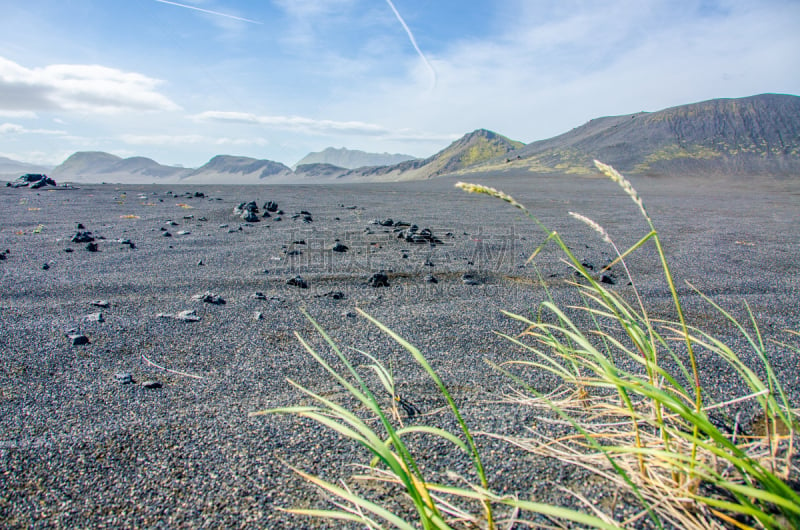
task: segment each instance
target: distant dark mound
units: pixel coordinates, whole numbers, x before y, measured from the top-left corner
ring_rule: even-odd
[[[258,173],[260,178],[265,178],[284,173],[291,173],[291,169],[287,166],[281,163],[269,160],[258,159],[247,157],[224,155],[217,155],[204,165],[193,172],[190,176],[212,173],[249,174]]]

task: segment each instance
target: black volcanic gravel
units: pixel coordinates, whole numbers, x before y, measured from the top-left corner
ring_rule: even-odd
[[[334,480],[354,472],[347,464],[368,462],[366,451],[311,423],[287,417],[248,417],[249,412],[306,401],[286,383],[286,377],[348,402],[342,392],[301,348],[294,331],[322,346],[300,309],[305,309],[343,345],[368,350],[393,366],[401,393],[423,412],[420,421],[454,429],[436,389],[405,352],[353,311],[362,308],[420,347],[451,389],[470,423],[478,430],[520,434],[533,422],[534,411],[494,403],[508,388],[509,381],[488,369],[483,359],[501,362],[523,356],[492,331],[519,332],[519,326],[499,313],[503,309],[526,314],[545,298],[534,269],[523,262],[544,238],[533,223],[502,201],[457,191],[449,180],[381,185],[224,187],[206,186],[81,185],[80,189],[29,190],[0,187],[0,426],[0,526],[8,528],[215,527],[276,528],[341,527],[337,524],[293,516],[275,507],[325,506],[324,497],[289,470],[287,463]],[[689,318],[745,346],[684,283],[686,279],[743,318],[746,299],[768,338],[792,341],[782,330],[800,328],[800,181],[633,179],[662,237]],[[568,216],[567,211],[581,212],[604,226],[622,249],[634,243],[648,231],[635,206],[614,184],[600,178],[523,176],[469,177],[509,192],[563,236],[576,255],[599,268],[613,256],[593,231]],[[585,475],[556,462],[532,459],[494,440],[479,437],[494,489],[546,501],[562,501],[550,482],[569,484],[589,495],[604,495]],[[658,316],[672,316],[672,306],[653,251],[647,247],[629,260],[641,292]],[[557,302],[576,301],[564,284],[573,275],[549,246],[536,260]],[[274,201],[286,212],[313,211],[313,220],[266,218],[247,224],[231,212],[236,205]],[[774,366],[796,406],[800,395],[798,359],[782,348],[770,346]],[[701,354],[706,382],[721,398],[737,391],[731,373]],[[372,219],[402,219],[429,231],[440,242],[410,243],[398,237],[397,227],[371,224]],[[430,463],[468,474],[468,462],[437,441],[422,449]],[[96,253],[72,241],[78,221],[95,237]],[[547,392],[556,383],[544,374],[527,373],[533,386]],[[191,298],[206,291],[221,296],[225,304],[200,303]],[[371,287],[369,279],[382,270],[389,286]],[[198,321],[159,317],[194,310]],[[626,278],[617,271],[615,289],[631,294]],[[307,290],[286,283],[299,275],[307,282]],[[99,322],[95,317],[97,300],[108,301]],[[175,237],[162,237],[169,220],[175,223]],[[73,345],[72,334],[86,335],[89,344]],[[332,252],[338,242],[348,252]]]

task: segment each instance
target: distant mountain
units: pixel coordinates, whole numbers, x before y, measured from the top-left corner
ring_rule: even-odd
[[[141,157],[122,158],[105,152],[76,152],[51,171],[50,176],[57,181],[146,183],[164,181],[172,181],[187,174],[192,171],[184,168],[161,165],[149,158]]]
[[[311,163],[298,165],[294,170],[294,175],[297,181],[305,179],[309,181],[316,180],[329,180],[339,178],[348,172],[348,169],[331,164],[325,163]]]
[[[391,180],[409,180],[426,179],[455,172],[508,153],[525,145],[521,142],[511,140],[497,133],[484,129],[478,129],[457,140],[441,151],[424,160],[418,159],[407,161],[391,166],[355,169],[345,174],[343,178],[352,179]]]
[[[278,162],[247,157],[224,155],[218,155],[196,170],[191,170],[183,177],[182,182],[193,183],[221,183],[240,184],[259,183],[266,179],[273,182],[291,182],[292,170],[284,164]]]
[[[51,166],[47,166],[27,163],[18,161],[5,157],[0,157],[0,178],[11,179],[13,180],[26,173],[48,173],[54,168]]]
[[[483,171],[504,168],[524,168],[536,172],[588,173],[593,170],[592,159],[598,159],[612,165],[620,171],[633,174],[668,175],[672,174],[797,175],[800,171],[800,97],[791,95],[765,94],[738,99],[718,99],[670,108],[652,113],[641,113],[595,119],[566,133],[547,140],[534,142],[488,164],[470,169]]]
[[[295,164],[295,169],[302,165],[322,163],[320,164],[329,164],[348,169],[353,169],[368,166],[382,166],[391,165],[406,161],[415,159],[415,157],[403,154],[375,153],[370,153],[358,150],[352,150],[345,148],[338,148],[329,147],[320,152],[311,152]]]

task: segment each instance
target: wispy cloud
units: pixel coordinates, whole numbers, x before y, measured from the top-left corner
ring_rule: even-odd
[[[134,135],[126,134],[119,137],[124,142],[131,145],[155,145],[159,146],[168,145],[173,146],[200,145],[202,144],[224,146],[222,145],[245,146],[263,146],[270,143],[267,139],[256,137],[242,137],[238,138],[224,137],[215,137],[196,134],[182,135],[166,135],[162,134],[144,135]]]
[[[431,88],[435,87],[436,83],[436,71],[418,45],[416,40],[411,30],[391,0],[385,0],[402,26],[407,34],[412,45],[426,66],[431,75]]]
[[[138,73],[124,71],[99,65],[63,64],[48,65],[42,68],[27,68],[0,56],[0,108],[16,112],[32,112],[40,110],[68,110],[107,113],[126,111],[162,111],[179,110],[179,106],[155,89],[163,82]]]
[[[54,135],[67,135],[66,131],[60,130],[38,129],[30,129],[18,124],[10,123],[2,123],[0,126],[0,134],[31,134]]]
[[[461,135],[453,134],[432,133],[414,130],[410,128],[392,129],[381,125],[359,121],[339,121],[323,119],[316,119],[298,116],[280,116],[258,115],[250,113],[223,111],[207,111],[191,117],[198,121],[211,121],[258,125],[278,129],[315,135],[327,135],[334,136],[338,135],[367,137],[388,140],[420,142],[439,142],[452,140]]]
[[[233,15],[217,11],[210,10],[180,3],[164,0],[153,0],[159,3],[166,4],[191,10],[238,21],[261,25],[263,22]]]

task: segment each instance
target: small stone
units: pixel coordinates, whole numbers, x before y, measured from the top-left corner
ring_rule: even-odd
[[[307,289],[308,285],[307,281],[302,278],[300,275],[297,276],[288,280],[287,283],[289,285],[298,287],[302,289]]]
[[[202,319],[197,315],[195,310],[185,310],[176,314],[170,313],[160,313],[156,315],[159,318],[169,318],[179,320],[186,322],[196,322]]]
[[[341,253],[346,252],[350,248],[345,245],[339,242],[338,242],[332,247],[332,251]]]
[[[162,234],[163,237],[172,237],[172,234],[168,231],[164,231]]]
[[[42,270],[44,270],[46,271],[50,269],[50,265],[48,263],[44,263],[42,266]]]
[[[73,253],[74,251],[74,249],[70,247],[64,249],[64,252],[69,253]],[[5,255],[0,254],[0,259],[5,259]]]
[[[227,302],[220,296],[212,293],[208,291],[204,293],[198,294],[192,297],[193,300],[216,305],[223,305]]]
[[[260,292],[256,292],[250,297],[258,300],[262,300],[266,301],[267,299],[266,295],[264,293]]]
[[[89,302],[91,303],[89,304],[97,307],[106,308],[110,307],[110,302],[106,300],[97,300]]]
[[[146,380],[148,381],[143,381],[141,384],[142,387],[148,389],[157,389],[162,387],[162,383],[158,381],[152,380]]]
[[[90,343],[89,339],[85,335],[78,333],[73,333],[66,336],[71,340],[73,346],[85,345]]]
[[[98,247],[97,243],[91,242],[86,245],[85,249],[90,252],[96,252],[98,251]]]
[[[462,283],[466,285],[472,285],[470,286],[480,285],[480,281],[474,274],[470,273],[466,273],[462,275]]]
[[[105,321],[104,317],[102,313],[103,312],[97,312],[85,316],[84,319],[88,321],[97,322],[101,323]]]
[[[202,259],[197,262],[197,266],[204,266],[205,264],[203,260]]]
[[[220,229],[228,228],[230,226],[227,224],[222,224],[220,225],[219,226]]]
[[[606,284],[611,285],[615,285],[616,281],[612,274],[603,274],[601,277],[600,282]]]
[[[178,235],[180,236],[192,234],[191,233],[190,231],[182,230],[183,231],[178,231],[177,234]]]
[[[92,242],[96,239],[92,235],[92,233],[88,231],[79,231],[71,238],[71,242],[76,243],[87,243]],[[79,228],[80,227],[84,226],[79,224]]]
[[[339,291],[332,291],[325,293],[323,296],[336,300],[341,300],[346,298],[346,296],[343,292]]]
[[[435,276],[431,275],[426,275],[424,279],[426,281],[425,282],[434,284],[438,283],[438,279]]]
[[[131,374],[127,372],[119,372],[114,375],[115,381],[121,384],[129,384],[133,383],[133,379]]]
[[[257,311],[256,311],[253,316],[253,319],[257,321],[262,320],[263,320],[263,315],[261,312]]]
[[[385,273],[381,272],[377,272],[370,277],[368,281],[368,285],[376,288],[381,287],[389,287],[389,278]]]

